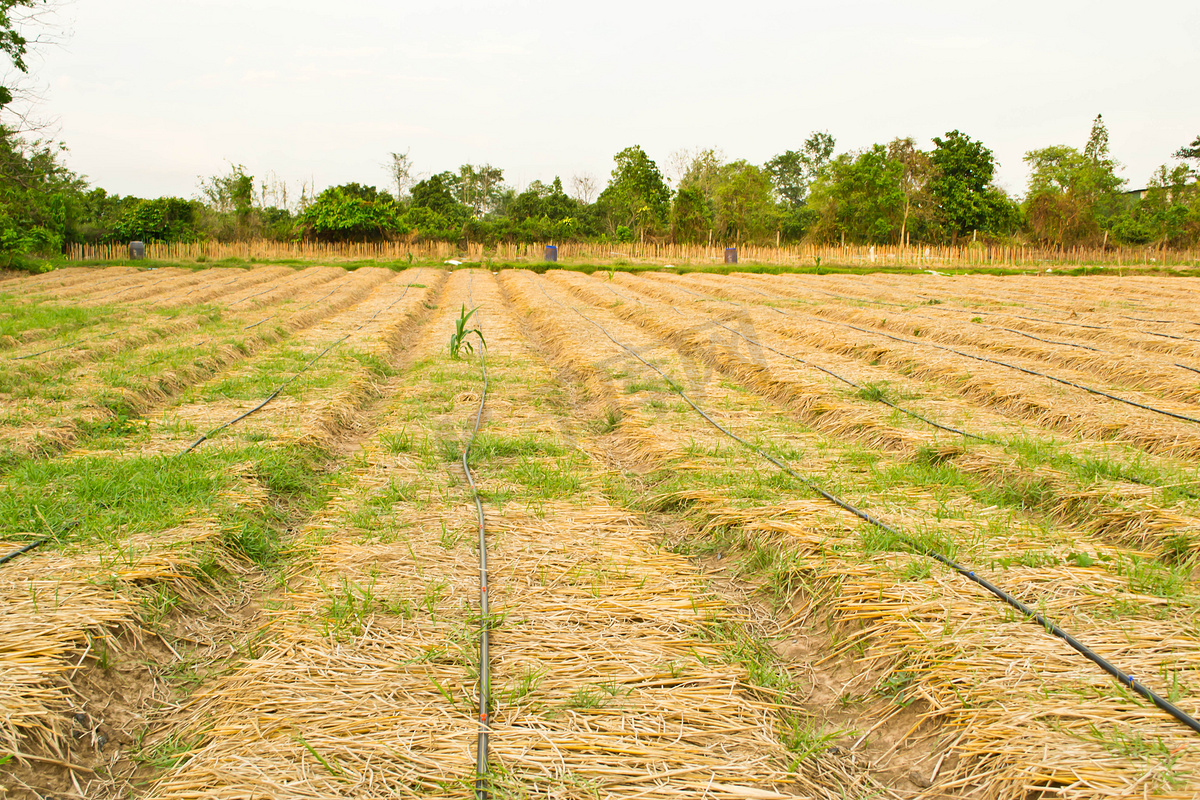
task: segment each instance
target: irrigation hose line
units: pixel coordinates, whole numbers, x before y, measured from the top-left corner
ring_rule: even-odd
[[[302,311],[315,304],[324,301],[338,290],[334,289],[329,292],[325,295],[305,305],[293,312],[292,316],[294,316]],[[252,324],[246,326],[243,330],[248,330],[263,324],[268,321],[278,316],[278,314],[273,314]]]
[[[0,565],[5,564],[23,554],[33,550],[50,541],[65,532],[79,524],[73,521],[67,524],[56,534],[45,536],[31,542],[8,553],[0,558]]]
[[[780,460],[740,437],[712,418],[692,400],[674,380],[631,348],[613,337],[605,328],[577,309],[570,309],[594,326],[611,341],[662,377],[670,388],[682,398],[689,406],[712,426],[769,462],[828,501],[896,538],[916,553],[935,560],[974,582],[1036,623],[1048,632],[1056,636],[1118,681],[1200,735],[1200,722],[1123,671],[1085,645],[1046,617],[996,585],[938,552],[923,545],[881,520],[830,493]],[[543,289],[545,295],[564,308],[563,304],[548,295]]]
[[[419,270],[413,282],[408,283],[400,296],[386,307],[377,312],[364,323],[332,344],[312,359],[300,370],[279,386],[264,400],[253,408],[211,430],[193,442],[185,449],[175,455],[182,456],[194,450],[201,444],[223,430],[250,416],[267,405],[322,357],[346,340],[354,333],[360,330],[383,313],[389,310],[402,300],[415,281],[419,279],[421,274]],[[54,537],[45,537],[23,546],[0,558],[0,566],[11,560],[44,544]],[[72,523],[69,528],[78,523]]]
[[[939,298],[939,302],[929,307],[945,312],[1007,316],[1028,321],[1034,321],[1048,324],[1078,327],[1109,332],[1117,331],[1121,329],[1060,320],[1053,320],[979,309],[968,309],[942,305]],[[850,296],[811,287],[804,288],[844,300],[903,308],[909,310],[919,307],[907,304]],[[1075,347],[1112,355],[1096,348],[1081,344],[1043,339],[1021,331],[1001,326],[987,326],[1048,343]],[[1139,329],[1132,329],[1134,332],[1192,342],[1200,342],[1200,340],[1177,336]],[[738,288],[759,294],[770,299],[785,300],[797,300],[802,298],[790,298],[777,295],[773,296],[751,287],[739,286]],[[1155,320],[1143,320],[1168,324],[1196,324],[1180,321]],[[1128,319],[1137,319],[1130,317],[1121,317]],[[1055,309],[1044,309],[1050,311]]]
[[[275,390],[256,406],[200,436],[200,437],[177,455],[181,455],[191,452],[204,442],[225,429],[250,416],[265,407],[320,359],[352,335],[348,333],[327,347],[287,380],[278,386]]]
[[[485,515],[476,483],[469,465],[469,453],[478,436],[489,385],[489,376],[486,363],[486,344],[480,348],[480,366],[483,382],[479,404],[470,438],[463,449],[461,463],[471,491],[478,522],[479,579],[480,583],[480,633],[479,642],[480,664],[480,683],[478,713],[478,727],[475,794],[481,800],[486,800],[490,795],[485,778],[488,760],[490,690],[489,609]],[[471,302],[471,285],[474,273],[468,272],[468,306]],[[476,316],[476,327],[481,328],[480,317]]]
[[[4,564],[25,553],[33,550],[50,540],[51,537],[47,536],[29,543],[19,548],[12,551],[6,555],[0,558],[0,565]]]
[[[871,335],[877,335],[904,343],[922,345],[949,352],[971,359],[1004,367],[1030,375],[1040,377],[1138,408],[1180,420],[1200,424],[1200,419],[1144,404],[1114,395],[1095,388],[1034,370],[997,360],[964,352],[954,348],[934,343],[907,339],[882,332],[869,330],[847,323],[837,322],[820,317],[813,317],[819,320],[848,328]]]
[[[33,353],[21,356],[12,356],[9,360],[24,360],[74,346],[83,342],[95,339],[105,339],[115,335],[119,332],[117,330],[106,334],[90,337],[81,337],[65,344]]]

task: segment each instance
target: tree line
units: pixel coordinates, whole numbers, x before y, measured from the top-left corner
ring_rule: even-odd
[[[124,198],[91,186],[63,164],[63,144],[33,139],[8,124],[0,124],[0,264],[14,264],[29,256],[62,253],[73,244],[259,239],[355,242],[391,240],[550,243],[576,241],[663,241],[722,245],[816,243],[912,245],[957,244],[965,240],[1061,247],[1119,245],[1190,247],[1200,244],[1200,136],[1179,148],[1145,185],[1131,192],[1111,152],[1105,120],[1098,115],[1083,146],[1053,145],[1024,154],[1031,173],[1024,197],[1011,197],[995,185],[995,155],[983,143],[956,129],[934,139],[927,150],[910,137],[838,154],[834,137],[821,131],[761,164],[727,157],[717,149],[680,150],[670,156],[671,181],[639,145],[616,152],[611,175],[603,187],[590,175],[572,176],[569,191],[558,176],[547,184],[537,180],[520,190],[508,184],[500,167],[470,164],[417,179],[408,153],[391,153],[385,188],[351,182],[316,191],[308,185],[289,196],[287,185],[274,176],[258,180],[242,166],[230,164],[229,172],[200,180],[194,197]],[[10,21],[11,9],[35,5],[37,0],[0,0],[0,49],[21,72],[28,44]],[[13,100],[11,91],[0,86],[0,111]]]

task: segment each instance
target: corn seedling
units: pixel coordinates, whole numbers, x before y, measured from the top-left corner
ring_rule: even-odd
[[[478,337],[480,346],[486,350],[486,341],[482,333],[478,328],[467,328],[468,322],[478,309],[477,307],[468,311],[464,304],[461,309],[460,316],[456,321],[456,330],[451,336],[449,348],[452,359],[459,360],[464,350],[467,355],[474,355],[474,347],[469,338],[472,334]]]

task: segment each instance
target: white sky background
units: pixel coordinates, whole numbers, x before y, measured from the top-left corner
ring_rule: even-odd
[[[226,172],[232,160],[260,179],[272,172],[293,184],[312,179],[317,189],[351,180],[386,188],[388,152],[409,150],[417,173],[430,174],[468,163],[492,163],[514,186],[591,171],[603,186],[619,149],[640,143],[667,175],[669,154],[680,148],[713,147],[758,164],[787,149],[798,149],[813,129],[832,132],[840,152],[910,135],[928,149],[931,137],[957,128],[993,149],[1000,164],[997,182],[1016,195],[1025,190],[1024,152],[1060,142],[1083,148],[1094,116],[1103,113],[1123,175],[1137,188],[1176,150],[1200,134],[1200,2],[1193,0],[1092,1],[954,0],[813,2],[611,2],[587,4],[543,0],[314,2],[305,0],[76,0],[61,6],[62,44],[39,48],[29,66],[45,97],[37,112],[71,148],[66,163],[94,184],[119,194],[194,196],[198,177]]]

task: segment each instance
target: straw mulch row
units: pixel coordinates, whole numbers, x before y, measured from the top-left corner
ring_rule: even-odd
[[[1084,347],[1063,343],[1042,342],[1015,334],[994,326],[984,329],[982,323],[970,323],[958,317],[950,318],[900,309],[890,309],[885,312],[874,309],[861,309],[841,304],[822,303],[813,307],[813,312],[827,318],[875,328],[911,338],[915,331],[924,339],[961,348],[965,346],[978,354],[1013,362],[1040,371],[1047,372],[1110,391],[1141,392],[1147,397],[1158,397],[1195,405],[1200,398],[1200,389],[1187,371],[1174,365],[1180,357],[1196,360],[1196,352],[1159,354],[1110,344],[1100,353],[1095,346]]]
[[[860,654],[863,675],[880,676],[874,688],[894,695],[877,713],[881,720],[909,704],[918,704],[923,713],[907,735],[946,735],[951,760],[938,759],[928,797],[952,793],[1012,799],[1043,791],[1066,797],[1192,797],[1200,750],[1193,734],[1129,694],[1046,632],[1019,620],[971,584],[902,551],[864,549],[858,525],[817,502],[803,501],[749,508],[732,506],[711,484],[679,498],[715,533],[729,529],[786,553],[815,613],[826,614],[847,637],[843,652]],[[1132,674],[1161,677],[1152,684],[1170,693],[1193,714],[1200,712],[1194,698],[1200,688],[1199,636],[1190,620],[1197,600],[1190,594],[1172,597],[1139,592],[1117,566],[1124,554],[1063,530],[1013,532],[969,519],[962,525],[938,524],[966,546],[961,557],[1028,553],[1039,544],[1049,566],[994,565],[999,581],[1042,609]],[[538,298],[537,278],[505,275],[505,282],[550,351],[573,373],[584,377],[593,392],[623,406],[625,417],[616,434],[642,463],[703,470],[705,459],[672,435],[654,436],[665,416],[621,393],[606,375],[607,342],[583,344],[568,332],[579,325],[572,315]],[[1066,556],[1080,546],[1097,555],[1100,564],[1076,567]],[[896,487],[892,505],[906,496],[910,487]],[[595,317],[618,329],[617,322],[596,311]],[[644,435],[632,435],[632,427],[647,427]]]
[[[489,447],[573,448],[545,393],[554,376],[530,356],[504,310],[491,275],[456,272],[413,352],[414,366],[394,385],[379,433],[367,441],[330,512],[303,532],[306,562],[279,598],[259,656],[198,693],[170,733],[198,740],[187,759],[152,788],[155,797],[336,796],[473,796],[474,773],[478,564],[473,545],[473,513],[449,451],[460,444],[481,388],[476,363],[446,359],[444,341],[462,304],[479,305],[492,379],[484,434]],[[745,683],[745,673],[722,655],[736,644],[708,633],[722,616],[686,561],[657,549],[650,533],[588,488],[568,503],[547,498],[539,481],[516,476],[561,466],[562,455],[536,455],[482,458],[476,468],[487,500],[493,624],[492,796],[601,797],[833,797],[870,788],[833,761],[818,757],[794,775],[774,732],[776,712]]]
[[[240,556],[228,551],[227,529],[197,508],[194,521],[179,529],[128,534],[115,530],[105,541],[66,546],[62,552],[52,543],[3,567],[0,577],[0,671],[7,677],[0,692],[0,705],[5,711],[0,728],[0,747],[15,755],[1,784],[23,797],[18,787],[32,785],[30,797],[77,787],[88,796],[126,795],[145,765],[166,758],[177,745],[169,741],[151,746],[136,739],[158,720],[152,709],[180,691],[166,675],[238,657],[241,619],[208,620],[237,605],[247,605],[243,593],[262,577]],[[355,346],[378,357],[391,353],[406,321],[419,314],[424,293],[414,290],[415,303],[392,303],[406,293],[398,282],[386,282],[362,303],[355,318]],[[221,496],[221,504],[259,515],[277,501],[249,464],[235,470],[233,489]],[[359,294],[393,273],[368,271],[357,283]],[[235,587],[211,583],[213,573],[238,579]],[[17,543],[1,542],[0,551],[9,552]],[[151,440],[142,454],[157,452]],[[149,684],[127,685],[140,676]],[[378,310],[378,321],[364,324]],[[149,665],[131,668],[131,660]],[[431,274],[435,286],[442,280]]]
[[[761,276],[737,276],[733,282],[767,292],[812,301],[836,295],[841,299],[883,308],[920,308],[924,314],[948,317],[965,317],[1011,329],[1091,347],[1140,350],[1195,359],[1198,351],[1196,343],[1155,334],[1170,331],[1160,325],[1149,325],[1122,312],[1143,294],[1133,287],[1110,300],[1098,296],[1112,293],[1116,286],[1098,286],[1085,280],[1067,282],[1062,307],[1046,308],[1039,305],[1059,282],[1044,280],[1029,284],[1027,290],[997,295],[993,286],[985,293],[960,298],[958,294],[980,281],[981,277],[957,278],[949,285],[944,278],[909,277],[903,285],[874,276],[852,280],[844,276],[826,278],[817,283],[787,278],[766,280]],[[1178,330],[1188,329],[1189,289],[1180,289],[1182,300],[1167,311],[1159,307],[1143,313],[1175,320],[1171,325]]]
[[[135,415],[147,415],[192,384],[204,380],[276,342],[320,322],[323,318],[358,304],[371,291],[396,275],[388,270],[359,270],[340,279],[332,291],[318,286],[291,298],[277,297],[273,307],[226,312],[219,317],[201,316],[193,324],[173,324],[174,334],[152,335],[139,325],[124,337],[129,345],[140,344],[133,352],[97,350],[94,362],[79,365],[69,349],[48,355],[43,359],[4,363],[16,386],[37,385],[52,378],[57,393],[53,399],[36,395],[26,400],[8,399],[3,405],[8,414],[9,430],[0,431],[0,441],[22,453],[43,453],[64,450],[76,441],[81,427],[114,419],[116,408]],[[266,318],[271,324],[258,324]]]
[[[836,353],[887,366],[906,375],[934,382],[972,401],[989,407],[1011,417],[1069,434],[1132,444],[1152,453],[1189,458],[1200,457],[1200,427],[1092,395],[1084,391],[1048,383],[1045,379],[934,349],[919,341],[908,343],[850,329],[817,316],[800,312],[764,313],[760,323],[796,341]],[[761,298],[733,287],[710,290],[742,302],[755,302]],[[670,276],[656,275],[652,278],[675,285],[709,287]],[[1148,404],[1164,406],[1181,413],[1194,411],[1190,408],[1151,398]]]
[[[102,721],[110,704],[122,705],[124,699],[89,696],[74,685],[99,664],[125,662],[137,656],[122,649],[130,643],[159,635],[142,621],[149,607],[169,596],[171,603],[212,604],[211,590],[200,577],[202,563],[206,569],[220,568],[231,574],[245,574],[244,564],[220,545],[221,530],[198,509],[196,520],[180,528],[121,537],[108,544],[90,544],[86,551],[65,553],[46,549],[3,566],[0,574],[0,672],[5,678],[0,684],[0,750],[16,758],[10,766],[65,767],[86,783],[96,778],[95,768],[114,767],[131,740],[118,739],[108,750],[72,747],[72,733],[80,733],[72,717],[81,713]],[[209,647],[228,655],[228,640],[208,642]],[[3,541],[0,547],[6,553],[16,544]],[[132,713],[148,714],[148,708],[134,709]]]
[[[345,269],[327,267],[311,267],[294,271],[277,279],[254,284],[241,288],[234,294],[230,294],[230,289],[239,285],[233,281],[207,275],[207,270],[184,275],[174,280],[154,280],[139,288],[91,298],[90,302],[127,304],[139,300],[147,300],[156,305],[176,306],[183,303],[194,304],[198,302],[214,303],[230,308],[254,307],[276,302],[283,297],[296,298],[314,289],[345,277]],[[206,297],[202,302],[198,297]]]
[[[801,353],[810,364],[829,360],[829,355],[799,347],[755,323],[756,317],[733,313],[712,317],[719,309],[671,297],[670,290],[639,277],[621,276],[619,291],[606,282],[569,274],[558,274],[554,278],[568,283],[577,296],[610,309],[620,318],[634,322],[738,381],[749,390],[773,400],[792,411],[813,428],[833,437],[856,441],[906,457],[934,458],[986,482],[1026,489],[1039,499],[1034,511],[1118,543],[1160,551],[1190,536],[1200,548],[1200,519],[1182,499],[1164,508],[1157,488],[1121,481],[1095,479],[1086,486],[1062,471],[1043,466],[1030,469],[1000,447],[973,442],[927,427],[915,432],[899,427],[894,415],[875,403],[864,408],[864,400],[832,385],[832,379],[810,367],[802,367],[710,323],[710,319],[749,328],[745,336],[782,352]],[[965,419],[973,432],[982,433],[974,408],[939,399],[936,403],[937,416],[958,425]],[[991,437],[1029,436],[1029,430],[1011,425],[989,425],[985,432]],[[850,376],[861,385],[872,382],[861,376],[863,365],[851,365]],[[659,296],[677,301],[678,306],[657,302]]]
[[[917,286],[928,296],[932,294],[943,299],[974,304],[1006,304],[1034,310],[1067,314],[1114,313],[1128,323],[1163,317],[1187,320],[1189,308],[1199,283],[1195,278],[1164,278],[1145,276],[1090,276],[1068,280],[1049,280],[1020,276],[1000,278],[989,276],[959,276],[953,282],[921,276],[915,283],[906,281],[907,276],[872,275],[865,279],[862,286],[881,288],[880,295],[911,295]]]

